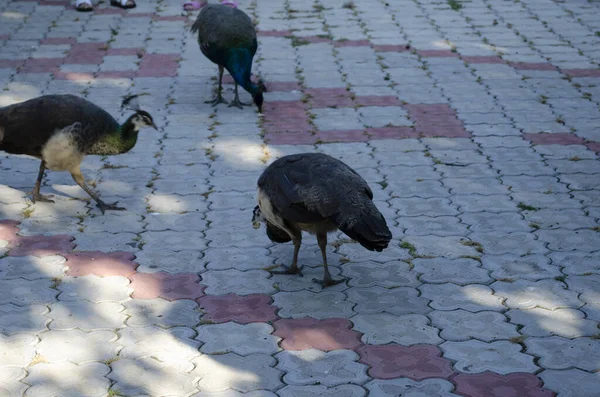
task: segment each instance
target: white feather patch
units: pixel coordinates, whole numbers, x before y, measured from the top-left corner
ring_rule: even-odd
[[[67,131],[59,131],[52,136],[44,146],[42,149],[42,158],[45,162],[48,169],[55,171],[66,171],[78,168],[85,156],[78,148],[71,133]]]

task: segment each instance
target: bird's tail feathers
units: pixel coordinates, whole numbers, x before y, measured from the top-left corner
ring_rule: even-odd
[[[352,212],[341,212],[332,217],[334,222],[337,224],[339,229],[351,238],[359,243],[366,249],[379,252],[387,248],[392,236],[385,219],[373,203],[369,200],[362,205],[357,212],[355,208]]]

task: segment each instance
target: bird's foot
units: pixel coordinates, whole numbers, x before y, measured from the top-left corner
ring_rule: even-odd
[[[331,278],[326,278],[322,280],[317,279],[313,277],[312,281],[318,284],[321,284],[323,288],[327,288],[325,287],[336,285],[345,282],[349,280],[348,278],[336,279],[338,280]]]
[[[229,103],[229,107],[233,107],[233,106],[243,109],[243,106],[252,106],[252,104],[251,103],[247,103],[240,101],[238,97],[236,97]]]
[[[103,214],[104,214],[106,210],[112,210],[121,211],[126,210],[126,208],[116,206],[117,202],[111,203],[113,204],[108,204],[98,199],[97,206]]]
[[[51,196],[45,196],[38,193],[37,194],[32,192],[30,192],[31,198],[33,203],[39,202],[54,203],[54,200],[53,200],[49,198]]]
[[[276,271],[271,270],[271,274],[282,274],[291,275],[296,274],[302,277],[303,277],[303,274],[300,267],[295,266],[290,267],[282,265],[279,266],[283,268],[286,270]]]
[[[219,93],[213,99],[203,102],[205,103],[209,103],[213,106],[216,106],[221,103],[227,103],[227,101],[223,98],[221,94]]]

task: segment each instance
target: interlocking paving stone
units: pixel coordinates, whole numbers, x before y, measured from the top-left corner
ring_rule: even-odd
[[[547,370],[543,371],[539,376],[543,380],[545,387],[557,392],[557,397],[570,396],[593,397],[597,394],[596,382],[597,384],[597,373],[592,374],[587,372],[576,369],[563,370],[565,371]]]
[[[346,317],[351,316],[352,312],[353,303],[346,301],[346,295],[340,292],[326,290],[321,292],[315,293],[307,291],[291,292],[280,292],[273,295],[273,305],[280,308],[278,315],[283,318],[291,318],[312,317],[318,319],[337,317]]]
[[[414,271],[421,274],[420,280],[429,283],[452,283],[462,285],[474,283],[486,283],[491,281],[487,270],[481,267],[478,261],[471,259],[464,258],[454,259],[437,258],[435,259],[416,259],[411,262],[414,264]]]
[[[195,333],[193,329],[182,327],[176,327],[165,329],[155,326],[148,326],[137,328],[126,328],[119,331],[119,338],[117,342],[122,348],[119,352],[119,358],[138,359],[151,357],[162,362],[172,363],[185,366],[189,364],[189,361],[200,355],[198,348],[201,344],[194,340]]]
[[[413,314],[424,314],[433,310],[428,306],[429,300],[419,296],[419,292],[416,288],[404,287],[389,289],[378,287],[371,287],[369,288],[350,288],[345,291],[349,301],[357,304],[353,309],[356,313],[363,314],[367,314],[387,312],[394,315]]]
[[[525,310],[508,310],[507,315],[512,323],[522,325],[520,332],[529,336],[548,336],[555,335],[562,336],[566,338],[576,338],[584,336],[592,336],[598,334],[598,322],[600,318],[592,318],[588,313],[588,318],[585,317],[586,305],[580,310],[562,308],[564,309],[547,310],[542,308],[533,308]]]
[[[499,313],[490,311],[486,312],[471,313],[460,309],[455,311],[433,311],[427,315],[431,318],[432,324],[441,329],[440,336],[446,340],[457,341],[463,341],[471,339],[476,339],[488,342],[501,339],[508,339],[519,336],[515,325],[509,324],[505,316]]]
[[[365,386],[369,391],[370,396],[382,397],[403,396],[444,397],[451,397],[459,395],[452,393],[453,387],[452,383],[442,379],[427,379],[419,382],[404,378],[399,379],[385,380],[375,380],[368,382]]]
[[[0,358],[3,368],[7,366],[24,367],[30,364],[36,353],[37,338],[29,334],[18,334],[6,337],[0,334]]]
[[[312,348],[324,351],[329,351],[341,349],[353,350],[361,345],[360,338],[360,334],[350,329],[352,325],[348,320],[344,319],[334,318],[323,320],[317,320],[309,318],[302,319],[280,319],[274,323],[275,329],[274,335],[281,338],[280,346],[285,350],[304,350]]]
[[[484,396],[488,396],[499,397],[508,395],[512,395],[538,397],[551,397],[555,395],[552,391],[542,388],[541,381],[536,377],[530,374],[522,373],[514,373],[506,375],[500,375],[488,372],[478,374],[459,374],[453,379],[456,384],[456,391],[467,397]],[[546,387],[548,383],[544,382]]]
[[[378,313],[374,314],[359,314],[352,318],[354,325],[354,329],[363,333],[362,340],[364,343],[377,345],[386,344],[393,342],[403,345],[412,345],[422,343],[438,344],[442,341],[438,336],[438,329],[429,325],[429,319],[423,315],[409,314],[397,317],[386,313]]]
[[[146,327],[154,324],[165,327],[170,327],[180,325],[193,326],[200,321],[201,315],[197,310],[197,305],[194,301],[188,300],[183,300],[169,301],[159,298],[154,299],[142,300],[130,300],[123,303],[124,309],[123,313],[129,316],[126,324],[130,327]]]
[[[272,335],[273,327],[267,324],[255,323],[243,325],[231,322],[221,324],[205,325],[197,328],[198,335],[195,338],[203,343],[200,351],[204,353],[211,354],[226,352],[232,352],[244,356],[255,353],[273,354],[279,350],[278,345],[279,338]]]
[[[577,293],[571,290],[567,290],[565,285],[559,281],[555,280],[542,280],[534,282],[523,280],[519,280],[510,283],[501,281],[496,282],[490,286],[495,291],[496,295],[501,296],[506,298],[505,305],[511,308],[522,309],[530,309],[536,307],[552,310],[560,308],[577,308],[582,306],[582,302],[578,298]]]
[[[107,365],[100,363],[89,363],[78,365],[68,362],[60,363],[39,363],[31,367],[28,371],[28,376],[22,381],[30,386],[25,395],[29,397],[51,395],[59,395],[67,397],[86,396],[95,396],[105,394],[110,386],[110,382],[105,376],[109,373],[110,369]],[[64,376],[65,372],[73,375],[71,376]],[[85,378],[85,382],[80,381]]]
[[[598,355],[598,351],[600,348],[600,341],[595,339],[583,338],[574,340],[570,340],[558,337],[552,337],[548,338],[529,338],[524,341],[528,351],[541,358],[539,362],[543,368],[552,369],[563,369],[576,368],[589,371],[593,371],[597,368],[597,363],[595,359]]]
[[[279,396],[284,397],[316,397],[320,396],[327,397],[339,397],[343,396],[352,397],[364,397],[366,394],[365,390],[359,386],[353,385],[344,385],[329,387],[320,385],[318,386],[288,386],[278,391]],[[269,397],[265,393],[265,397]]]
[[[502,305],[502,297],[494,295],[493,290],[486,286],[474,284],[465,286],[460,286],[450,283],[440,284],[424,285],[418,288],[423,292],[421,296],[431,300],[430,306],[437,310],[450,310],[463,309],[473,312],[477,312],[487,310],[504,310],[506,307]]]

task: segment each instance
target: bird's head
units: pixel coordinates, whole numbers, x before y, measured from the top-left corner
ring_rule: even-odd
[[[256,84],[256,89],[252,96],[253,96],[253,100],[256,105],[258,108],[259,113],[262,113],[262,108],[264,100],[263,93],[268,91],[265,82],[261,79],[260,78]]]
[[[147,112],[143,110],[137,110],[135,114],[131,116],[130,120],[135,125],[136,131],[146,127],[149,127],[159,130],[153,120],[152,116]]]
[[[258,205],[254,208],[253,212],[252,223],[254,228],[256,229],[260,228],[261,223],[266,222],[266,220],[260,209]]]

